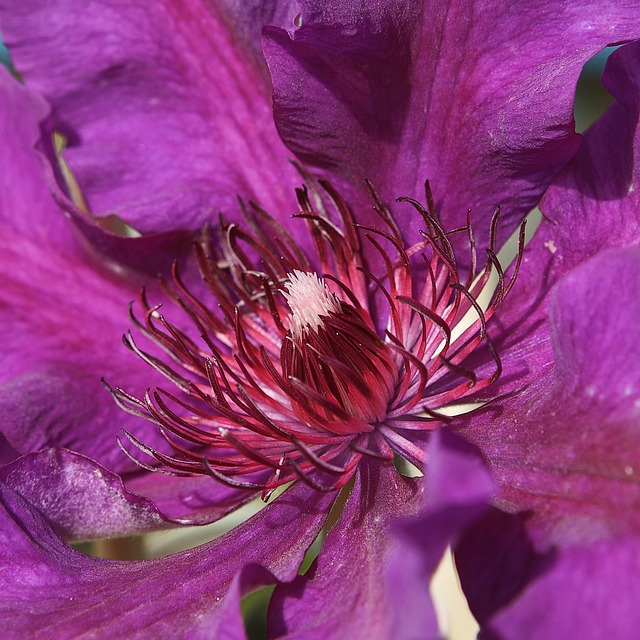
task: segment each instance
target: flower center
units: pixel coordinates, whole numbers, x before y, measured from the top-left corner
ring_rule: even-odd
[[[347,205],[329,183],[322,183],[324,197],[315,184],[298,192],[300,226],[305,224],[316,255],[307,256],[287,231],[255,204],[245,210],[252,233],[221,220],[214,243],[205,228],[195,252],[202,278],[211,295],[210,302],[190,292],[174,266],[172,282],[160,281],[166,297],[184,313],[186,325],[174,325],[141,293],[144,318],[130,317],[143,334],[170,356],[169,360],[140,348],[130,332],[124,339],[129,348],[173,383],[179,392],[152,389],[139,398],[121,389],[108,387],[121,407],[156,424],[165,444],[151,447],[127,432],[128,441],[153,460],[150,465],[135,458],[121,442],[122,451],[144,468],[181,476],[208,475],[233,487],[262,490],[265,500],[276,487],[298,478],[318,490],[333,491],[345,486],[364,455],[392,462],[396,453],[420,467],[424,462],[424,446],[430,430],[447,420],[440,409],[474,399],[474,394],[490,385],[501,373],[500,361],[487,336],[487,323],[512,286],[520,265],[524,243],[524,225],[521,229],[518,257],[509,283],[495,255],[495,218],[485,270],[475,274],[475,248],[470,224],[455,232],[467,231],[471,248],[470,271],[464,281],[459,275],[451,242],[434,215],[430,193],[427,207],[406,198],[425,223],[418,243],[406,247],[392,216],[371,187],[370,192],[382,226],[356,225]],[[483,343],[495,370],[480,378],[464,364]],[[382,274],[371,273],[364,256],[363,240],[370,255],[382,258]]]
[[[289,329],[293,338],[297,343],[301,343],[304,337],[308,332],[317,330],[331,313],[340,313],[340,303],[336,296],[331,294],[323,280],[318,278],[317,274],[294,270],[288,277],[283,294],[291,311]]]
[[[368,315],[359,313],[354,307],[339,300],[315,274],[295,271],[289,277],[284,295],[291,310],[290,333],[282,344],[281,359],[283,377],[306,386],[304,402],[294,402],[294,409],[302,420],[308,420],[310,412],[324,414],[327,428],[330,424],[337,433],[361,433],[370,431],[385,418],[390,400],[393,396],[397,379],[397,370],[390,350],[376,334]]]

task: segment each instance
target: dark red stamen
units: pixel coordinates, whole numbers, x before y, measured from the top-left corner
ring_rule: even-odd
[[[215,244],[210,241],[210,229],[204,229],[194,251],[210,300],[202,300],[185,285],[175,264],[171,281],[160,282],[165,295],[189,320],[183,327],[168,321],[141,291],[142,320],[130,313],[135,327],[168,355],[165,359],[140,348],[130,332],[123,339],[129,348],[178,387],[178,395],[159,389],[147,392],[141,400],[118,388],[108,387],[121,407],[158,425],[170,453],[147,446],[132,434],[124,433],[131,443],[155,462],[141,463],[122,447],[140,466],[178,475],[208,475],[230,486],[262,491],[266,498],[275,487],[298,479],[319,490],[336,490],[346,484],[364,455],[392,461],[394,452],[419,465],[424,461],[422,445],[411,435],[431,429],[447,419],[442,408],[470,399],[500,376],[501,362],[487,335],[487,323],[510,289],[520,265],[524,244],[523,224],[514,273],[508,283],[495,252],[496,211],[491,227],[491,241],[484,270],[476,277],[475,241],[468,218],[466,226],[446,234],[433,212],[433,199],[427,184],[426,206],[410,198],[399,199],[414,207],[426,226],[417,245],[406,246],[391,214],[368,183],[382,227],[356,224],[346,203],[330,184],[320,181],[324,196],[315,185],[298,191],[300,225],[305,221],[317,254],[310,260],[283,227],[255,204],[242,205],[249,232],[220,220]],[[470,273],[461,280],[449,235],[465,231],[471,248]],[[464,363],[483,342],[496,363],[494,372],[480,378]],[[363,239],[382,258],[383,274],[372,274],[362,256]]]

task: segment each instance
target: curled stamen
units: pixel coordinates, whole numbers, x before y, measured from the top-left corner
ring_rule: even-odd
[[[205,226],[195,247],[195,255],[210,301],[191,292],[174,263],[170,280],[160,280],[161,291],[187,320],[186,326],[176,324],[141,292],[140,301],[144,316],[129,312],[134,327],[172,359],[172,365],[136,344],[130,331],[123,338],[127,347],[180,389],[176,395],[161,389],[147,390],[142,399],[106,384],[109,391],[122,409],[153,422],[159,430],[161,452],[125,431],[126,441],[153,462],[143,464],[118,440],[126,455],[143,467],[183,476],[206,475],[233,488],[260,491],[266,500],[276,487],[298,480],[319,491],[335,491],[347,484],[363,456],[392,462],[396,453],[418,466],[424,461],[424,433],[452,419],[442,409],[473,400],[473,395],[494,382],[501,373],[501,361],[488,334],[487,324],[514,284],[524,249],[524,223],[520,230],[517,260],[509,282],[495,252],[499,208],[492,217],[486,265],[478,271],[475,238],[468,213],[466,225],[447,233],[438,220],[429,184],[425,185],[426,205],[408,197],[397,200],[413,207],[424,224],[414,244],[406,246],[390,210],[367,181],[378,224],[358,223],[337,190],[326,180],[297,190],[300,211],[292,217],[308,234],[317,254],[305,255],[288,231],[254,203],[240,204],[248,229],[220,220],[212,242],[210,228]],[[470,245],[469,272],[461,276],[450,235],[464,232]],[[468,365],[468,358],[483,346],[496,365],[492,374],[481,376]],[[368,249],[383,267],[377,274],[362,254]]]

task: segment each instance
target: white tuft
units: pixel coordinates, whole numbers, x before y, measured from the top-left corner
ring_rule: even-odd
[[[284,295],[291,312],[290,319],[290,328],[292,336],[295,340],[302,338],[307,331],[317,329],[322,323],[322,317],[334,313],[340,312],[340,303],[337,297],[329,291],[323,280],[314,273],[305,272],[295,269],[288,277],[288,281],[285,285],[286,291]]]

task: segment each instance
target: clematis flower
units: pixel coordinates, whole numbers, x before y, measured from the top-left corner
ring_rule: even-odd
[[[374,638],[416,632],[406,623],[414,615],[426,637],[436,629],[416,598],[398,600],[404,580],[425,586],[435,558],[452,542],[471,609],[488,632],[515,637],[547,636],[559,629],[591,638],[616,624],[622,638],[636,628],[629,598],[608,599],[613,574],[633,593],[637,508],[636,460],[637,382],[634,367],[619,366],[637,351],[637,217],[634,133],[638,119],[637,46],[629,45],[612,56],[607,83],[618,103],[579,146],[570,115],[575,81],[583,62],[604,45],[637,37],[636,7],[603,2],[585,7],[519,5],[383,3],[218,4],[100,4],[79,12],[69,3],[23,3],[2,7],[2,28],[26,87],[2,75],[5,153],[14,160],[2,176],[3,323],[12,339],[2,372],[3,476],[3,604],[14,634],[243,637],[238,598],[256,586],[276,583],[269,621],[272,636],[344,637],[366,627]],[[215,542],[162,560],[129,564],[86,558],[60,540],[141,531],[170,522],[206,522],[293,479],[294,484],[251,520]],[[141,358],[114,349],[127,301],[176,255],[186,262],[142,297],[141,329],[169,352],[163,359],[126,339]],[[526,252],[517,283],[509,292],[494,251],[554,180],[540,204],[547,217]],[[475,246],[489,249],[487,274],[499,273],[499,283],[486,307],[478,299],[488,280],[453,259],[461,227]],[[338,491],[352,480],[352,491],[312,570],[296,578],[303,555],[325,523]],[[471,394],[498,399],[448,427],[459,435],[428,436],[444,418],[438,410]],[[113,444],[123,427],[132,443],[184,479],[139,469]],[[213,242],[201,240],[195,253],[206,287],[198,282],[183,241],[220,209],[224,215]],[[310,183],[297,204],[287,199],[299,177],[286,159],[290,153],[328,179],[322,196]],[[392,451],[425,466],[425,481],[403,478],[392,467]],[[597,585],[568,606],[564,594],[575,579],[597,573]],[[49,149],[54,129],[68,138],[64,164]],[[236,194],[258,201],[238,227]],[[137,415],[126,415],[98,385],[105,376],[119,402]],[[403,573],[385,575],[388,552],[395,568],[416,557]],[[121,219],[135,237],[123,238],[108,230]],[[497,204],[503,205],[502,227],[488,222]],[[161,300],[177,302],[181,315],[154,305]],[[283,229],[284,217],[297,210],[303,216]],[[169,392],[161,374],[173,378],[181,390]],[[387,526],[399,516],[413,516],[408,525]],[[402,206],[385,204],[397,195],[411,199]],[[421,195],[428,176],[435,201]],[[475,236],[469,236],[467,209],[472,208]],[[278,132],[270,119],[269,82]],[[376,194],[361,187],[370,178]]]

